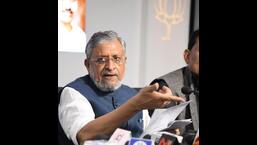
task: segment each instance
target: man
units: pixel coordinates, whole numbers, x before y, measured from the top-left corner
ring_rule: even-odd
[[[196,30],[192,35],[190,38],[188,45],[188,50],[187,48],[184,52],[184,59],[187,64],[188,65],[184,67],[169,73],[154,80],[153,82],[164,81],[169,88],[171,88],[173,94],[181,97],[188,101],[188,100],[192,100],[192,101],[189,105],[178,117],[178,119],[187,119],[191,118],[192,120],[192,124],[191,124],[185,128],[181,128],[180,132],[181,134],[186,133],[188,133],[192,131],[196,132],[198,130],[199,126],[199,72],[199,30]],[[181,90],[184,86],[185,87],[189,88],[195,92],[187,95],[183,94]]]
[[[173,101],[184,101],[183,99],[172,95],[171,90],[167,87],[163,87],[158,91],[156,91],[160,85],[158,83],[142,88],[137,94],[137,91],[125,85],[121,84],[121,82],[124,77],[126,60],[127,60],[125,53],[125,43],[114,31],[106,31],[104,32],[98,32],[93,35],[86,46],[86,54],[87,58],[84,63],[90,75],[88,75],[81,77],[67,85],[63,90],[61,95],[59,107],[59,120],[68,138],[72,139],[73,143],[82,145],[84,141],[94,139],[105,136],[109,136],[114,132],[116,128],[121,128],[132,131],[132,137],[139,137],[149,121],[149,117],[146,110],[147,109],[161,108]]]

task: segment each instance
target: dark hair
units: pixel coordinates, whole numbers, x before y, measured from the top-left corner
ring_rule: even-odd
[[[199,29],[197,29],[197,30],[193,32],[193,33],[190,37],[190,39],[188,44],[188,48],[190,51],[193,47],[196,41],[197,37],[199,37]]]

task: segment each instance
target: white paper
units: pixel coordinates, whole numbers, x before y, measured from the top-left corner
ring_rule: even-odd
[[[191,101],[187,101],[187,102],[182,103],[178,105],[173,106],[168,108],[162,109],[155,109],[155,110],[152,116],[149,124],[145,130],[142,134],[141,137],[143,137],[147,134],[152,134],[152,133],[160,131],[166,129],[172,125],[172,123],[177,117],[185,108]]]

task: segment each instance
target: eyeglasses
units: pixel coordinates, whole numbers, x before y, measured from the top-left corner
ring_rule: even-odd
[[[123,64],[125,61],[126,60],[125,57],[121,57],[115,56],[111,58],[111,61],[116,64],[119,65]],[[98,64],[102,65],[107,63],[108,61],[109,63],[109,58],[107,57],[99,57],[95,59],[90,59],[93,61],[97,63]]]

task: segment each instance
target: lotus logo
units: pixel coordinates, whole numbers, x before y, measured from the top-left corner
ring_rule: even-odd
[[[157,0],[158,2],[156,5],[155,9],[155,13],[156,13],[155,17],[159,22],[164,24],[166,28],[166,34],[160,39],[165,40],[170,40],[171,36],[171,33],[172,25],[176,25],[180,23],[184,20],[184,15],[186,2],[189,0],[170,0],[173,1],[172,6],[172,10],[171,14],[168,13],[167,4],[168,6],[167,0]]]

